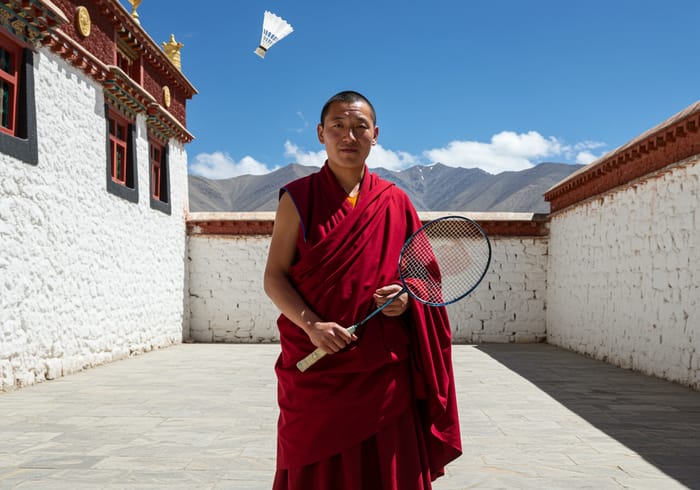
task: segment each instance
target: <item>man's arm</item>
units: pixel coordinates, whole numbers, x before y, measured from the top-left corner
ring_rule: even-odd
[[[324,322],[305,302],[289,280],[288,272],[296,253],[296,245],[298,237],[300,222],[295,206],[288,194],[284,193],[280,200],[276,214],[271,241],[264,276],[264,290],[283,315],[305,331],[313,344],[330,354],[338,351],[357,338],[352,334],[348,333],[346,329],[335,322]]]

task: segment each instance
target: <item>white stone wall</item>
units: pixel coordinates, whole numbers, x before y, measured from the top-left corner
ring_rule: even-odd
[[[149,172],[145,117],[137,118],[139,203],[129,202],[106,192],[106,141],[103,92],[101,86],[43,48],[35,56],[35,74],[39,160],[35,167],[0,154],[0,329],[0,391],[23,386],[182,340],[186,194],[186,156],[183,145],[171,142],[169,148],[172,214],[168,216],[149,207]]]
[[[547,282],[547,341],[621,366],[700,388],[700,166],[696,157],[615,191],[580,204],[553,216],[550,225],[550,252]]]
[[[197,342],[271,342],[279,340],[276,323],[279,312],[263,292],[263,276],[270,236],[224,236],[192,235],[188,239],[190,337]],[[545,337],[545,308],[547,240],[542,238],[496,238],[492,239],[493,257],[489,271],[483,281],[471,295],[448,307],[456,342],[526,342],[543,341]]]
[[[188,262],[189,333],[191,339],[198,342],[226,342],[253,343],[279,341],[276,324],[278,312],[263,291],[263,276],[270,240],[270,236],[227,236],[193,235],[188,238],[187,258]]]
[[[491,239],[492,249],[492,260],[488,271],[481,284],[467,297],[447,307],[453,331],[453,341],[458,343],[521,342],[540,342],[546,340],[546,271],[548,255],[548,242],[547,238],[495,237]]]

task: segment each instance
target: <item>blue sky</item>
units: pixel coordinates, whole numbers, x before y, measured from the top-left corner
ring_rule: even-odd
[[[587,163],[625,143],[698,100],[700,85],[700,3],[695,0],[589,0],[576,2],[563,0],[355,0],[350,2],[306,0],[215,0],[207,2],[144,0],[137,10],[141,24],[159,46],[173,34],[183,46],[182,71],[200,92],[188,102],[188,128],[196,137],[187,147],[189,172],[211,178],[227,178],[245,174],[263,174],[293,162],[321,166],[326,155],[315,134],[321,107],[332,94],[345,89],[359,90],[373,102],[378,114],[379,138],[367,164],[396,170],[439,162],[456,167],[479,167],[492,174],[528,168],[542,162]],[[270,48],[264,60],[252,53],[259,43],[265,9],[275,13],[291,23],[295,31]],[[130,12],[128,0],[120,0]]]

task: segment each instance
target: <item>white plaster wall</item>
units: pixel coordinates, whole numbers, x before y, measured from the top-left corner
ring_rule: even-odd
[[[224,342],[255,343],[279,341],[276,324],[279,313],[263,291],[263,275],[270,240],[270,236],[227,236],[193,235],[188,238],[187,257],[188,261],[189,335],[192,340],[199,342]]]
[[[225,236],[193,235],[188,238],[189,300],[190,315],[189,320],[191,339],[200,342],[273,342],[279,340],[276,323],[279,312],[263,292],[263,276],[270,236]],[[455,342],[526,342],[543,341],[545,337],[545,305],[547,249],[547,239],[519,238],[496,238],[492,240],[493,258],[489,271],[479,287],[468,297],[448,307]]]
[[[182,340],[186,194],[186,155],[182,144],[169,143],[172,216],[150,209],[148,157],[145,118],[138,117],[138,169],[139,203],[131,203],[106,192],[106,142],[103,93],[101,86],[43,48],[35,56],[35,75],[39,156],[38,166],[32,166],[0,154],[0,339],[0,390],[23,386]]]
[[[492,249],[492,260],[488,272],[480,284],[469,296],[447,307],[453,332],[453,341],[458,343],[521,342],[543,342],[546,338],[546,271],[548,255],[548,240],[544,238],[493,237],[491,241]]]
[[[625,367],[700,388],[700,166],[695,158],[670,167],[664,171],[553,216],[550,225],[550,248],[547,301],[547,342]]]

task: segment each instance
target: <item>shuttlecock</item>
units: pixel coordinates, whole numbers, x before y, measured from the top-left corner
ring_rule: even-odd
[[[255,53],[262,58],[264,58],[267,50],[273,45],[293,31],[292,26],[280,17],[269,11],[265,11],[264,14],[263,26],[260,44],[258,48],[256,48]]]

